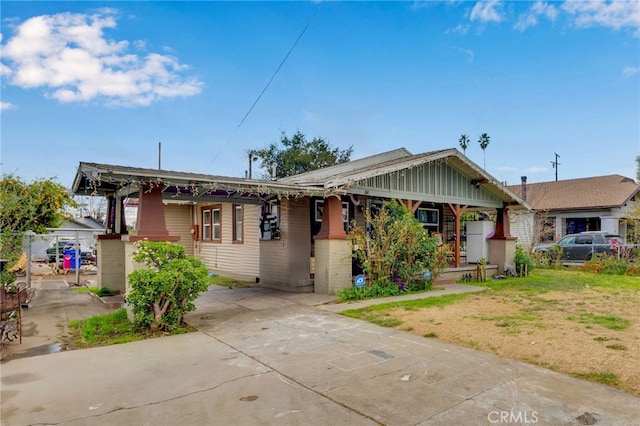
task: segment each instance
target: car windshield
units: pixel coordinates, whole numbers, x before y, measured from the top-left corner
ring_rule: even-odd
[[[576,237],[574,236],[569,236],[560,240],[558,244],[561,245],[566,245],[575,244]]]

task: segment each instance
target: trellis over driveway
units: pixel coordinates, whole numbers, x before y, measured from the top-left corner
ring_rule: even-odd
[[[233,272],[232,267],[255,264],[255,278],[263,285],[294,291],[310,291],[330,293],[351,283],[350,241],[344,231],[344,210],[346,204],[358,226],[363,226],[363,207],[387,199],[396,199],[414,211],[424,206],[455,218],[455,265],[460,267],[460,217],[466,211],[493,211],[497,213],[496,230],[490,241],[490,262],[498,265],[499,270],[511,263],[516,243],[509,233],[508,209],[513,208],[528,208],[527,204],[454,148],[414,155],[403,148],[275,181],[267,181],[81,162],[72,187],[75,194],[105,196],[108,201],[108,217],[104,235],[99,237],[98,266],[112,272],[98,272],[99,285],[112,287],[117,280],[124,281],[129,272],[138,266],[131,264],[132,243],[141,239],[179,241],[197,255],[201,255],[210,268],[218,267],[220,273]],[[280,204],[278,238],[267,241],[253,230],[254,215],[245,213],[243,229],[245,234],[241,245],[208,244],[201,240],[202,224],[198,209],[210,204],[246,206],[246,210],[260,214],[267,202],[276,202]],[[167,224],[167,202],[180,201],[187,209],[184,215],[193,234],[181,234]],[[132,235],[128,235],[124,218],[124,200],[128,197],[139,198],[136,228]],[[311,201],[315,197],[324,201],[320,230],[314,230]],[[218,251],[231,255],[229,270],[218,264]],[[310,252],[315,252],[314,281],[310,276]],[[437,223],[431,230],[442,232],[442,223]],[[282,263],[279,268],[270,268],[269,261]],[[206,253],[215,248],[216,262]],[[255,228],[260,227],[256,216]]]

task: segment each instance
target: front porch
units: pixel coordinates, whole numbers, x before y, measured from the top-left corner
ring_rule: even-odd
[[[469,264],[465,263],[457,267],[455,266],[451,266],[446,269],[438,276],[434,282],[434,286],[452,284],[458,281],[464,281],[465,277],[468,273],[472,280],[476,278],[478,268],[478,264]],[[485,267],[487,280],[494,276],[499,274],[499,270],[498,265],[488,264]]]

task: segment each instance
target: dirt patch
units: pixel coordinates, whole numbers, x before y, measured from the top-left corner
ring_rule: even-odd
[[[490,291],[472,295],[451,305],[410,311],[400,308],[388,312],[391,317],[403,321],[396,328],[427,337],[434,337],[440,340],[473,348],[608,384],[640,397],[640,293],[632,291],[601,292],[596,290],[573,292],[554,291],[541,294],[531,294],[515,291]]]

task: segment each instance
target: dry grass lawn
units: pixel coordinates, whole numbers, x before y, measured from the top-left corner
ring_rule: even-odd
[[[640,397],[640,278],[636,277],[637,287],[633,284],[616,288],[607,284],[592,286],[585,284],[560,290],[510,289],[508,285],[465,296],[451,303],[439,306],[417,307],[413,305],[398,305],[362,311],[360,317],[416,334],[497,354],[613,386]]]

